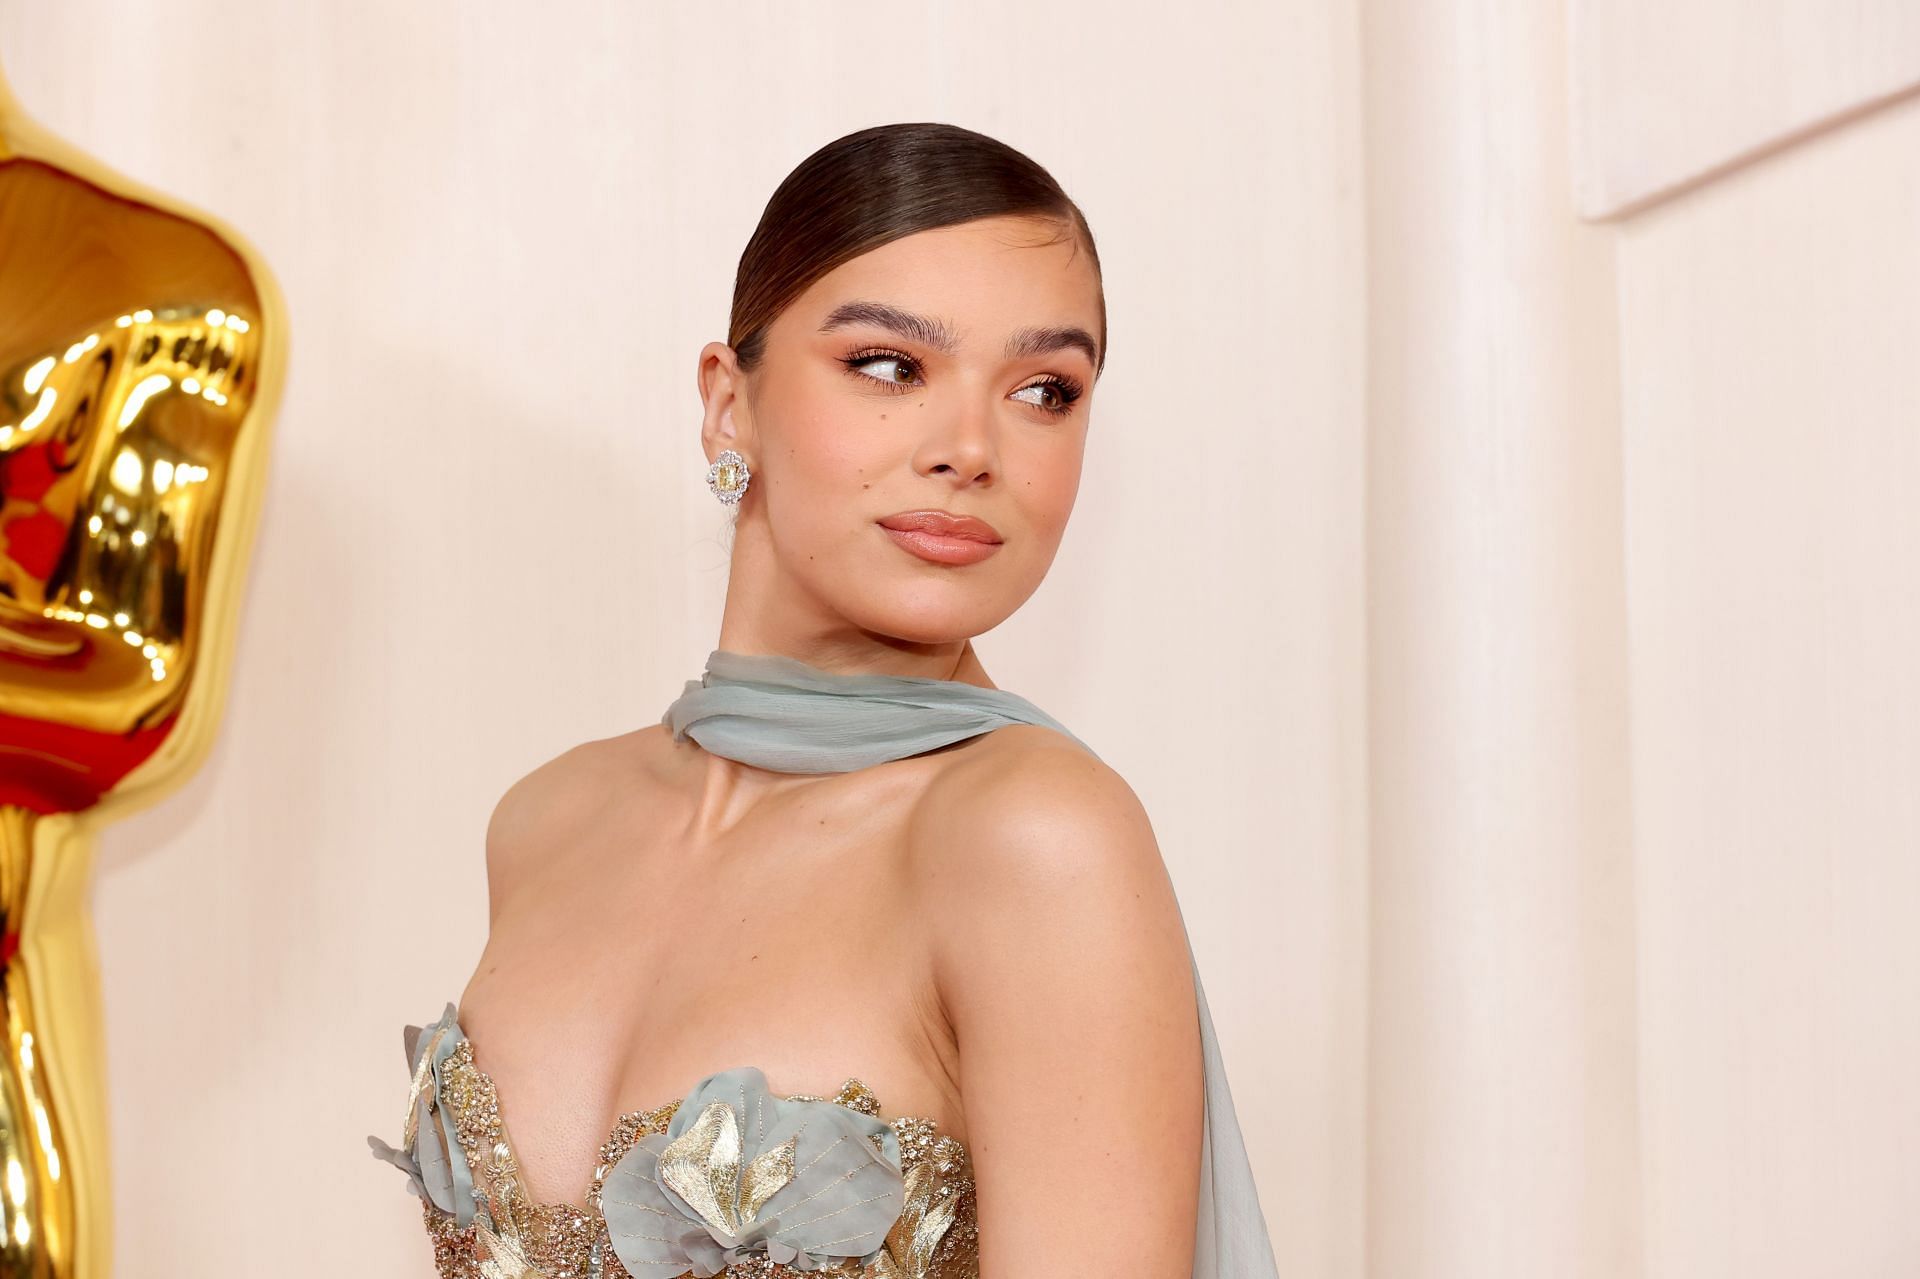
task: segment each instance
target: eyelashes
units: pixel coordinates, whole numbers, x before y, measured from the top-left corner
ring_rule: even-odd
[[[889,389],[905,392],[917,385],[917,381],[901,381],[864,372],[864,366],[878,362],[892,362],[901,371],[909,371],[916,376],[922,371],[919,362],[910,355],[887,348],[867,348],[839,358],[849,375]],[[1063,375],[1049,374],[1041,380],[1023,386],[1016,394],[1034,390],[1052,390],[1056,404],[1030,400],[1026,401],[1052,416],[1065,417],[1085,391],[1077,380]]]

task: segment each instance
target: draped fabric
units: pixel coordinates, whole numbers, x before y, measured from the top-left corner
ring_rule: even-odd
[[[881,674],[829,672],[788,656],[712,651],[701,679],[689,681],[661,718],[679,741],[689,738],[713,754],[772,771],[799,773],[845,772],[927,751],[1014,723],[1035,724],[1056,729],[1092,754],[1092,749],[1036,705],[1014,693],[953,681]],[[1193,1279],[1277,1279],[1277,1267],[1190,937],[1187,942],[1198,1010],[1197,1025],[1204,1065],[1205,1112]]]
[[[1017,694],[956,681],[877,674],[832,673],[785,655],[747,655],[715,649],[702,679],[690,681],[662,718],[679,740],[690,737],[709,752],[773,771],[796,773],[846,772],[917,754],[1014,723],[1043,725],[1080,740],[1040,708]]]

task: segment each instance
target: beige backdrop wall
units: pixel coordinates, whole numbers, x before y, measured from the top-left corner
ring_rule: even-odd
[[[1549,6],[1461,0],[1365,0],[1362,6],[1368,298],[1369,951],[1366,1272],[1374,1276],[1886,1277],[1920,1272],[1920,817],[1920,520],[1920,388],[1911,354],[1920,325],[1920,13],[1903,0],[1579,0]]]
[[[1288,1273],[1352,1273],[1359,1263],[1363,823],[1360,607],[1361,273],[1352,11],[1336,5],[1130,17],[1083,5],[849,6],[496,2],[136,5],[0,3],[0,59],[29,110],[109,163],[225,215],[280,273],[291,311],[292,365],[226,725],[206,769],[169,803],[106,835],[95,900],[106,986],[121,1274],[338,1275],[345,1239],[356,1275],[426,1275],[429,1247],[403,1176],[369,1157],[365,1133],[397,1139],[407,1087],[400,1027],[433,1018],[471,975],[487,926],[480,843],[491,804],[512,779],[571,744],[654,721],[713,645],[724,584],[723,511],[704,488],[694,371],[700,344],[723,336],[735,260],[774,185],[808,152],[847,131],[890,120],[945,119],[998,135],[1048,165],[1089,213],[1104,260],[1113,334],[1079,508],[1050,580],[1017,617],[981,643],[989,671],[1070,723],[1130,779],[1151,811],[1194,937],[1268,1211]]]
[[[693,354],[723,330],[733,262],[771,186],[814,146],[880,120],[947,119],[1000,135],[1050,166],[1090,213],[1105,261],[1114,340],[1076,521],[1048,584],[982,648],[995,677],[1060,714],[1124,772],[1150,807],[1203,963],[1283,1274],[1358,1279],[1905,1277],[1920,1272],[1920,697],[1920,387],[1910,355],[1920,323],[1920,21],[1904,0],[1687,0],[1535,5],[1464,0],[1316,0],[1272,6],[921,5],[874,13],[831,6],[179,3],[164,10],[85,2],[0,5],[0,57],[29,108],[106,161],[227,215],[279,268],[293,313],[294,362],[226,727],[210,765],[184,793],[108,836],[96,900],[106,974],[123,1274],[337,1273],[320,1240],[344,1228],[364,1274],[428,1273],[414,1202],[361,1139],[401,1121],[400,1024],[430,1018],[465,985],[486,927],[480,834],[506,784],[572,742],[652,721],[711,646],[724,582],[721,514],[701,485]],[[257,1172],[265,1133],[291,1146],[273,1176]]]

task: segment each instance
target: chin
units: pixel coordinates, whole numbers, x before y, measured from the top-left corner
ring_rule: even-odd
[[[1001,594],[948,583],[932,590],[925,582],[903,584],[899,591],[883,599],[873,590],[864,591],[859,601],[846,601],[841,614],[864,630],[918,645],[943,645],[965,641],[995,628],[1011,614],[1012,608],[994,607],[1002,602]],[[877,588],[880,579],[868,578]]]

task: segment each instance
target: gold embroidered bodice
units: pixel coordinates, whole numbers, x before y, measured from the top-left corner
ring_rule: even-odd
[[[880,1100],[858,1078],[848,1077],[834,1095],[750,1093],[764,1077],[750,1068],[712,1076],[687,1097],[621,1115],[603,1143],[582,1206],[535,1203],[524,1192],[496,1087],[477,1061],[449,1006],[439,1026],[407,1029],[413,1088],[399,1149],[370,1136],[375,1155],[410,1172],[441,1279],[666,1279],[683,1275],[770,1279],[977,1279],[977,1236],[971,1163],[967,1148],[927,1117],[880,1117]],[[795,1151],[803,1129],[811,1127],[865,1136],[854,1166],[839,1172],[828,1157],[851,1134]],[[812,1223],[865,1208],[868,1215],[865,1235],[814,1228],[811,1259],[790,1247]],[[698,1117],[670,1144],[664,1138],[684,1103],[705,1101],[687,1112]],[[606,1212],[612,1206],[647,1225],[617,1225],[611,1237]],[[772,1221],[771,1238],[753,1242],[756,1217]],[[807,1215],[837,1192],[849,1200],[842,1207]],[[767,1140],[770,1118],[772,1134],[793,1133],[783,1144]],[[819,1111],[820,1104],[845,1108],[852,1116]],[[874,1192],[848,1196],[848,1185]],[[621,1259],[643,1257],[631,1271]],[[720,1244],[746,1239],[724,1254]],[[669,1235],[689,1244],[683,1253]]]

